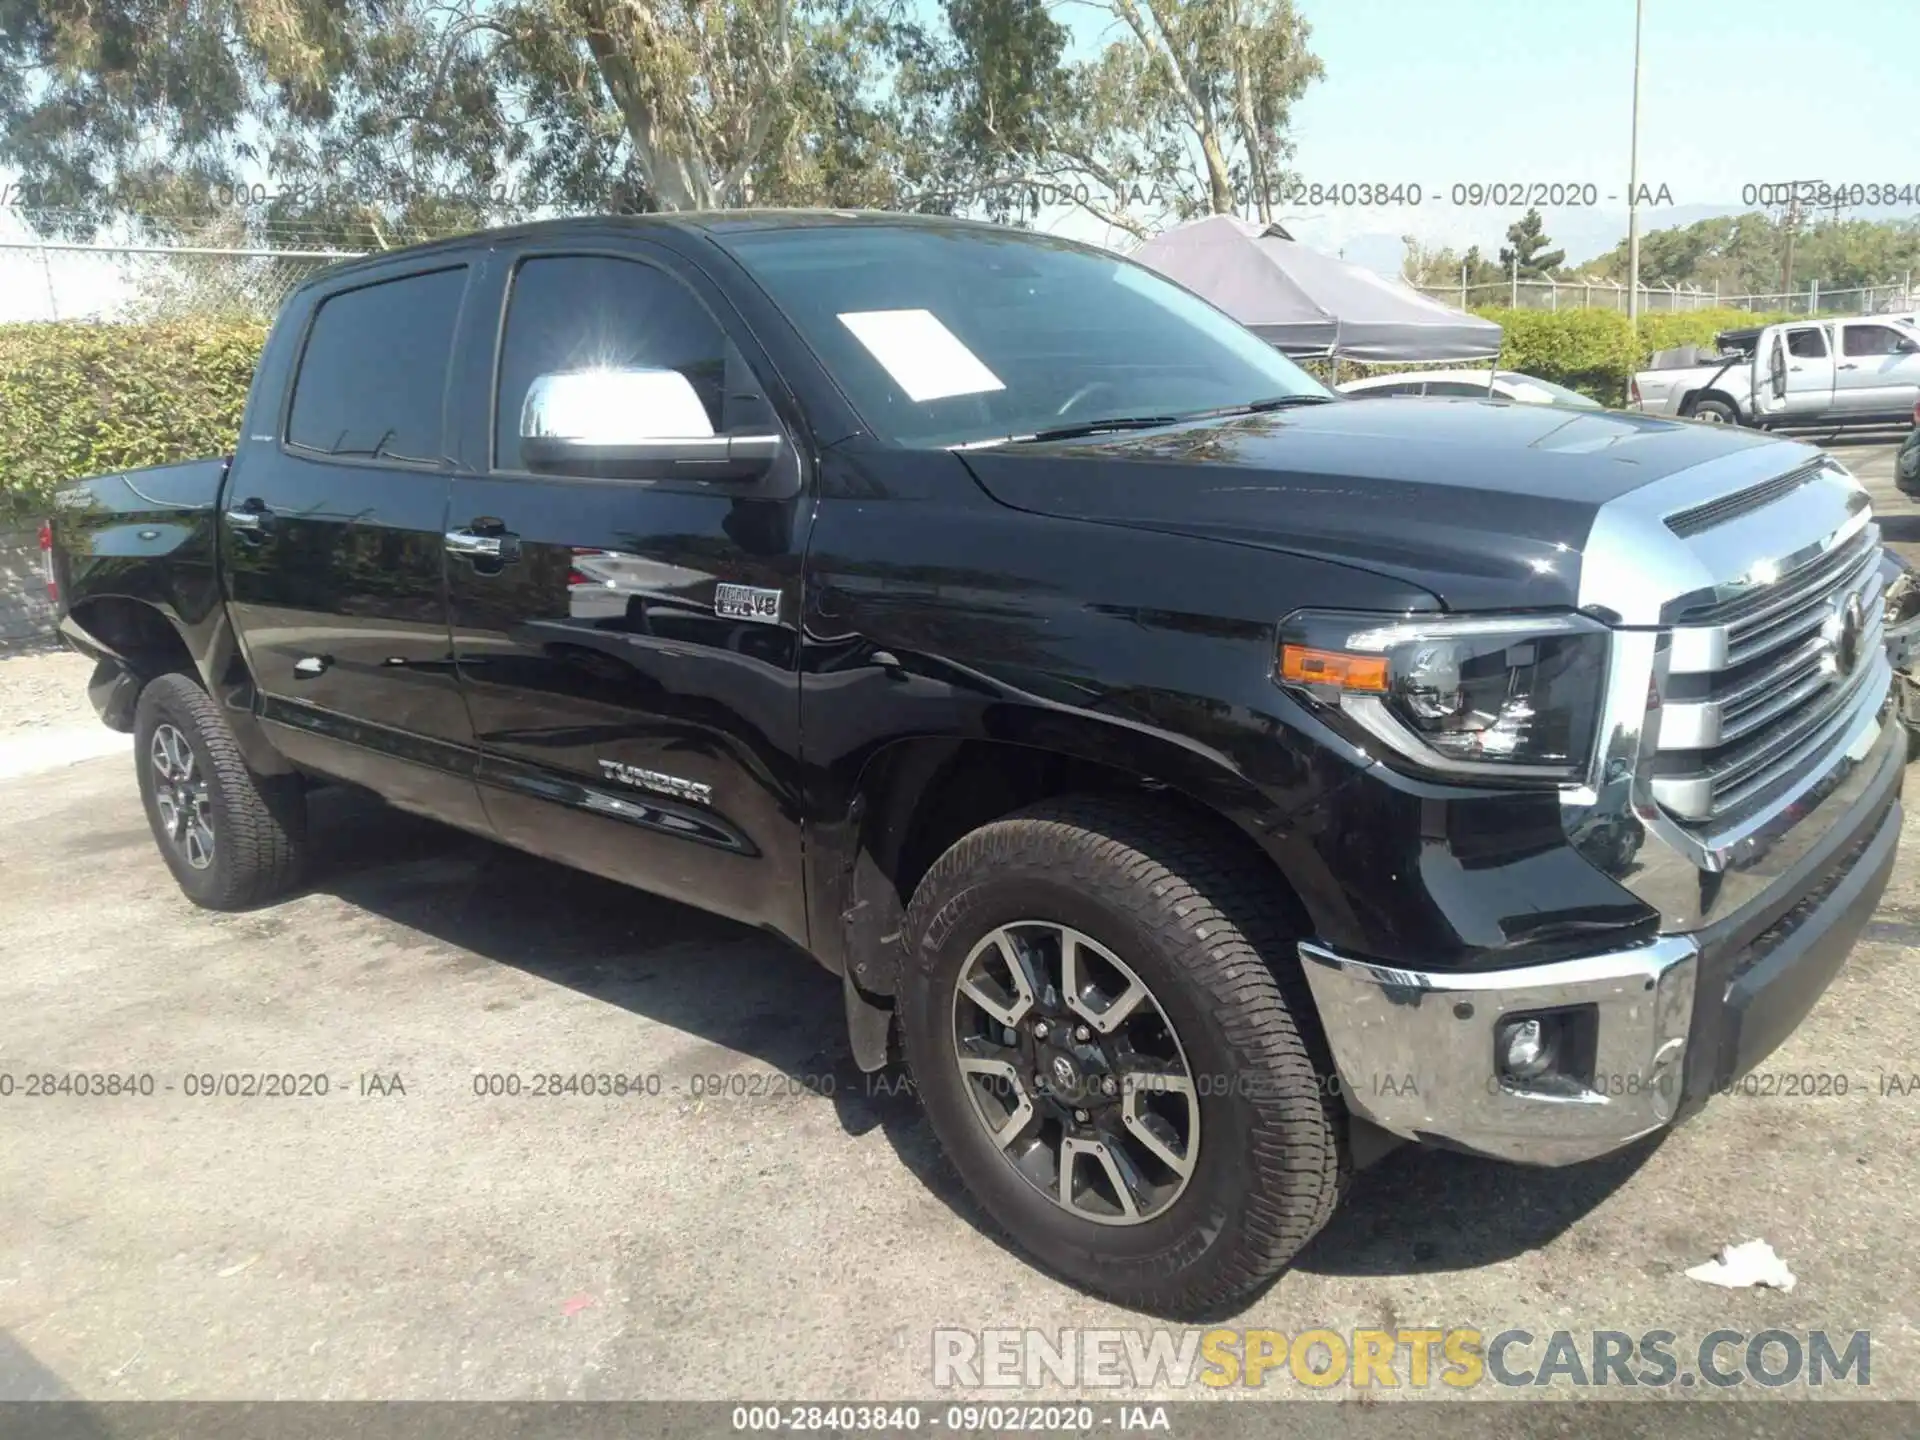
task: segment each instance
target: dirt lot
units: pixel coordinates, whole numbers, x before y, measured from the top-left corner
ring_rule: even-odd
[[[0,1398],[928,1397],[934,1327],[1148,1325],[1054,1283],[994,1240],[941,1163],[910,1095],[865,1083],[846,1056],[836,984],[802,956],[759,934],[330,792],[315,798],[319,869],[309,893],[261,913],[215,917],[182,900],[151,845],[124,752],[0,781],[0,1073],[94,1072],[156,1077],[152,1096],[0,1098]],[[1531,1171],[1406,1150],[1363,1175],[1334,1224],[1234,1326],[1615,1330],[1872,1331],[1871,1396],[1920,1398],[1920,1163],[1912,1152],[1920,1095],[1882,1092],[1920,1073],[1920,1002],[1910,947],[1920,940],[1920,868],[1906,860],[1863,944],[1814,1014],[1765,1070],[1847,1076],[1846,1096],[1723,1099],[1656,1148],[1568,1171]],[[71,656],[0,659],[0,737],[71,726],[87,668]],[[1799,1276],[1793,1292],[1715,1290],[1682,1276],[1724,1243],[1768,1239]],[[641,1098],[481,1098],[476,1075],[617,1071],[660,1089]],[[326,1097],[254,1099],[189,1097],[189,1076],[228,1072],[326,1076]],[[1920,512],[1887,491],[1881,505],[1892,539],[1920,542]],[[1847,463],[1882,482],[1891,449],[1848,447]]]

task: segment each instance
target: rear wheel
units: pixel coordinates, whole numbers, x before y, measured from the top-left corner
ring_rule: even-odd
[[[934,1128],[969,1189],[1024,1250],[1087,1290],[1156,1313],[1202,1315],[1241,1302],[1274,1277],[1331,1216],[1347,1174],[1343,1118],[1292,945],[1297,932],[1270,870],[1176,814],[1094,797],[1051,802],[972,832],[940,858],[917,888],[906,922],[912,957],[899,1002],[905,1052]]]
[[[142,798],[159,850],[184,893],[197,904],[220,910],[240,909],[276,898],[298,882],[305,830],[304,794],[297,776],[261,776],[247,768],[233,734],[212,698],[186,675],[168,673],[144,686],[135,710],[135,752]]]
[[[1697,402],[1690,413],[1690,418],[1707,423],[1735,425],[1740,424],[1737,410],[1729,403],[1716,399],[1704,399]]]

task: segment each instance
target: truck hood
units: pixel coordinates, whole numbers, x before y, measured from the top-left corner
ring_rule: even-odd
[[[1580,557],[1600,507],[1620,495],[1738,450],[1779,442],[1751,432],[1613,411],[1589,411],[1497,401],[1394,398],[1346,401],[1069,442],[1034,443],[958,452],[984,489],[1002,504],[1036,513],[1221,539],[1359,566],[1424,588],[1452,609],[1574,606],[1578,594]]]

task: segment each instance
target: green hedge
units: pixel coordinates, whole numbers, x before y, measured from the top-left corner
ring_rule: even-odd
[[[263,325],[228,321],[189,321],[150,325],[43,323],[0,325],[0,517],[40,514],[53,486],[66,479],[229,452],[234,448],[246,395],[266,333]]]
[[[1755,313],[1734,309],[1713,309],[1669,314],[1643,315],[1639,323],[1641,337],[1648,352],[1688,345],[1712,348],[1717,334],[1723,331],[1756,327],[1796,318],[1788,312]]]
[[[1640,316],[1636,329],[1622,312],[1607,310],[1573,310],[1556,312],[1525,309],[1490,308],[1475,311],[1504,329],[1500,366],[1563,384],[1610,405],[1624,404],[1627,382],[1635,371],[1644,368],[1651,351],[1693,344],[1710,348],[1720,331],[1773,323],[1793,317],[1784,313],[1758,314],[1729,308]]]
[[[1524,309],[1499,309],[1478,312],[1503,328],[1500,366],[1560,383],[1611,405],[1624,401],[1626,381],[1643,354],[1626,317],[1616,312],[1590,309],[1555,312]]]

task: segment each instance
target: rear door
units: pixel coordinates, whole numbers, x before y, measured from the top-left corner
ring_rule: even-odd
[[[482,751],[482,794],[499,836],[523,848],[805,940],[798,778],[798,634],[801,564],[812,509],[802,498],[797,460],[780,482],[609,479],[547,466],[537,474],[521,452],[523,410],[537,379],[584,370],[675,370],[690,381],[715,435],[796,433],[769,399],[778,378],[717,290],[688,262],[661,248],[636,242],[615,254],[530,249],[499,256],[500,285],[489,290],[488,332],[499,337],[497,368],[464,384],[463,459],[452,488],[450,531],[461,538],[448,558],[454,648]]]
[[[368,786],[397,804],[478,829],[486,824],[472,777],[477,752],[452,657],[444,594],[443,539],[449,482],[447,404],[452,346],[468,284],[468,266],[444,260],[362,275],[282,316],[292,335],[266,359],[228,484],[220,524],[227,606],[277,746],[295,763]]]
[[[1898,326],[1878,321],[1840,321],[1841,342],[1836,384],[1835,411],[1851,416],[1883,415],[1892,418],[1908,415],[1920,394],[1920,339]]]

